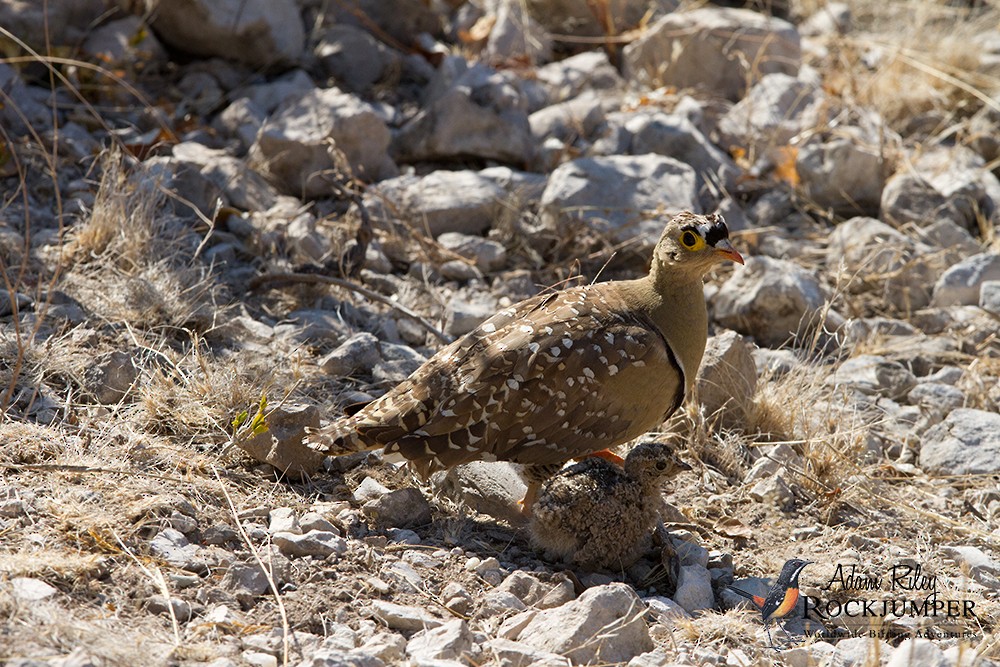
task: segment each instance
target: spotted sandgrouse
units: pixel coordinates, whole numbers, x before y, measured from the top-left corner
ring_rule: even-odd
[[[332,456],[384,447],[387,455],[400,454],[421,475],[475,460],[503,460],[523,464],[530,483],[523,505],[529,508],[541,482],[568,461],[632,440],[660,424],[679,406],[699,367],[707,341],[707,314],[702,286],[705,274],[721,261],[744,262],[728,240],[728,230],[722,217],[681,213],[668,222],[655,248],[649,273],[640,279],[592,284],[535,296],[497,313],[464,337],[443,348],[403,382],[351,416],[340,419],[307,436],[308,445]]]
[[[670,448],[658,443],[642,443],[630,451],[622,467],[598,457],[591,457],[561,470],[543,484],[534,505],[529,526],[532,542],[541,549],[554,554],[585,569],[628,567],[640,556],[663,505],[658,486],[664,478],[691,468],[676,457]]]

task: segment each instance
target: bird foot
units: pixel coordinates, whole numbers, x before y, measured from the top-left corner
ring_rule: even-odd
[[[526,518],[529,518],[532,514],[532,508],[537,498],[541,484],[532,482],[527,485],[527,489],[525,495],[518,503],[521,515]]]

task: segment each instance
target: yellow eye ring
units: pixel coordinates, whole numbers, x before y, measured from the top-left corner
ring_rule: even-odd
[[[702,249],[705,245],[704,239],[690,230],[686,230],[681,233],[679,240],[680,244],[686,249],[692,251],[696,251]]]

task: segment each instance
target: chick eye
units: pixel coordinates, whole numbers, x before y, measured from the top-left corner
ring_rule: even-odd
[[[662,470],[666,469],[667,465],[667,463],[666,462],[661,460],[657,462],[655,466],[658,470],[662,471]]]
[[[690,231],[684,231],[681,235],[679,240],[682,246],[689,250],[698,250],[704,246],[704,240],[699,236]]]

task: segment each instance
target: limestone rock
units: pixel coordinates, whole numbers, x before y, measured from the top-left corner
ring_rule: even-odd
[[[320,428],[319,410],[315,405],[305,406],[284,405],[271,410],[266,419],[267,431],[237,439],[236,444],[258,461],[272,465],[294,479],[313,474],[322,466],[323,455],[308,448],[303,442],[306,428]]]
[[[366,202],[373,215],[384,219],[401,220],[419,230],[424,230],[435,237],[448,232],[478,235],[491,228],[500,215],[506,194],[501,186],[489,178],[471,170],[453,171],[439,170],[422,177],[408,175],[380,182],[369,191]]]
[[[644,619],[645,606],[630,587],[624,584],[613,583],[588,589],[576,600],[556,608],[539,612],[517,636],[517,641],[542,650],[565,655],[575,664],[624,662],[641,653],[651,650],[653,645]],[[599,635],[601,641],[593,641]]]
[[[722,285],[714,303],[715,318],[721,325],[753,337],[761,345],[776,347],[807,331],[817,323],[813,321],[825,302],[822,289],[815,276],[792,262],[760,256],[747,257],[745,268],[737,272]]]
[[[438,79],[429,86],[428,99],[421,111],[402,127],[393,139],[393,155],[401,162],[431,160],[488,159],[520,165],[527,163],[534,149],[525,103],[518,90],[505,75],[482,64],[469,64],[462,58],[448,58],[438,69]]]
[[[718,419],[720,425],[726,428],[738,428],[745,425],[752,409],[757,380],[756,366],[750,345],[736,332],[728,331],[712,337],[708,341],[697,378],[698,400],[709,417]]]
[[[984,282],[1000,280],[1000,254],[990,253],[981,253],[953,266],[942,275],[935,285],[931,305],[937,307],[959,305],[974,305],[979,303],[980,292]]]
[[[162,40],[178,50],[202,56],[216,56],[239,61],[255,67],[269,67],[277,64],[295,61],[301,53],[305,42],[305,31],[297,4],[292,0],[172,0],[168,2],[145,1],[151,8],[152,26]],[[247,48],[248,41],[253,43],[253,48]]]
[[[691,11],[668,14],[647,28],[640,37],[623,49],[623,68],[626,78],[654,88],[662,86],[705,89],[734,101],[742,98],[749,81],[750,86],[762,76],[778,72],[791,75],[797,74],[801,59],[800,38],[794,26],[782,20],[741,9],[703,8]]]
[[[701,212],[697,190],[697,175],[691,167],[669,157],[650,154],[638,156],[617,156],[579,159],[562,165],[553,172],[542,196],[540,216],[543,227],[552,230],[565,229],[573,220],[583,220],[616,243],[626,242],[637,243],[636,252],[646,253],[654,246],[663,230],[663,219],[683,210]]]
[[[384,122],[371,106],[352,95],[334,88],[312,91],[284,103],[263,125],[250,152],[251,164],[275,183],[285,193],[309,198],[327,196],[335,192],[325,181],[327,172],[348,169],[361,180],[373,181],[394,176],[397,169],[387,153],[391,135]]]
[[[919,465],[928,472],[952,475],[959,474],[992,474],[1000,471],[1000,414],[967,408],[961,408],[951,411],[944,421],[926,432],[920,449]]]

